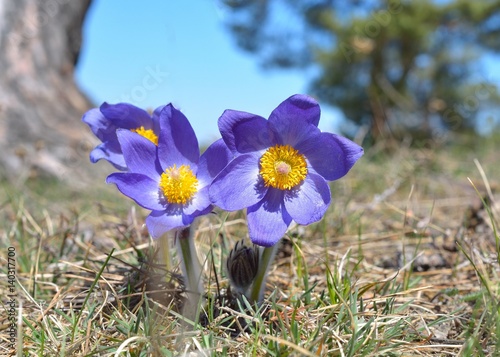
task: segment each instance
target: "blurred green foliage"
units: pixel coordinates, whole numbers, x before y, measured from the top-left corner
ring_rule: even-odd
[[[389,138],[420,140],[439,139],[447,132],[475,132],[487,133],[499,125],[494,112],[500,102],[499,91],[486,66],[486,60],[493,60],[500,49],[500,1],[486,0],[475,1],[457,0],[442,1],[362,0],[344,2],[331,0],[224,0],[228,13],[226,23],[240,47],[258,56],[264,67],[295,68],[309,68],[311,75],[310,92],[323,102],[339,108],[346,117],[345,134],[353,134],[362,127],[373,141]]]

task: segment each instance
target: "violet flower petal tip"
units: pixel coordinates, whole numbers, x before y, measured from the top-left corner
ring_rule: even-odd
[[[232,110],[226,110],[218,120],[218,124],[221,135],[229,150],[235,153],[245,153],[251,151],[260,150],[270,145],[272,140],[272,134],[268,128],[268,121],[262,117],[257,115],[245,112]]]
[[[100,111],[99,108],[92,108],[83,114],[82,119],[82,121],[88,125],[92,128],[93,126],[98,125],[104,119],[105,119],[103,115]]]
[[[211,183],[216,176],[226,167],[233,157],[233,155],[227,146],[222,139],[219,139],[209,146],[201,156],[198,165],[198,169],[197,176],[201,183],[203,183],[207,185]]]
[[[198,191],[188,204],[184,205],[182,208],[182,212],[186,215],[193,215],[195,216],[202,215],[211,211],[213,206],[208,194],[208,186],[198,189]]]
[[[346,175],[356,162],[363,154],[363,150],[359,145],[344,137],[335,134],[323,132],[318,135],[309,138],[303,141],[297,148],[307,159],[312,168],[325,179],[329,181],[336,180]]]
[[[152,122],[150,114],[145,110],[128,103],[107,104],[106,102],[101,105],[100,110],[102,113],[110,122],[118,127],[128,129],[135,129],[142,126],[147,129],[152,129]]]
[[[292,220],[291,217],[281,204],[271,201],[263,201],[247,209],[247,217],[249,234],[251,241],[255,244],[266,247],[270,247],[276,244],[285,235],[286,231]]]
[[[123,156],[121,152],[117,152],[112,149],[109,149],[109,145],[103,144],[99,145],[90,152],[89,156],[91,163],[96,163],[100,160],[104,159],[113,165],[117,169],[120,171],[126,171],[128,170]]]
[[[111,141],[116,139],[115,135],[115,131],[117,127],[110,123],[109,119],[102,114],[98,108],[93,108],[85,113],[82,117],[82,121],[89,126],[92,132],[97,138],[103,142]]]
[[[185,115],[171,104],[163,108],[159,116],[160,126],[160,133],[158,147],[158,154],[162,167],[165,168],[172,166],[173,164],[182,165],[189,165],[192,169],[196,169],[200,155],[199,147],[197,138],[191,125]]]
[[[330,135],[337,142],[343,153],[345,166],[348,172],[364,153],[364,149],[359,145],[349,139],[339,135],[333,134],[326,134]]]
[[[270,122],[275,124],[279,127],[284,125],[292,119],[299,119],[305,123],[313,125],[317,127],[319,123],[321,112],[320,106],[316,100],[309,96],[301,94],[295,94],[284,101],[275,109],[274,109],[269,118]]]
[[[158,189],[158,182],[145,175],[137,173],[113,173],[108,176],[105,182],[115,184],[120,192],[133,200],[142,207],[151,210],[165,210],[165,204],[161,199]]]
[[[299,224],[306,225],[319,221],[324,215],[331,201],[331,194],[329,185],[322,176],[310,172],[307,178],[298,189],[289,191],[285,193],[284,204],[287,211],[295,222]]]
[[[117,137],[122,149],[124,159],[130,172],[134,172],[143,174],[153,179],[158,180],[162,170],[156,156],[156,145],[148,139],[140,135],[129,130],[119,129],[117,132]]]
[[[152,238],[157,239],[170,230],[185,227],[192,223],[193,219],[190,217],[184,217],[182,213],[174,206],[166,210],[160,211],[152,211],[148,216],[145,221],[148,231]]]

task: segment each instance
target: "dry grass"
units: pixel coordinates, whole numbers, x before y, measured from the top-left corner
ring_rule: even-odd
[[[269,277],[265,304],[256,312],[251,306],[239,306],[231,301],[221,263],[232,245],[247,234],[242,212],[204,216],[197,228],[196,240],[205,264],[207,299],[204,316],[198,324],[181,323],[180,309],[183,299],[183,283],[176,274],[175,256],[172,269],[166,269],[156,257],[160,255],[142,227],[145,212],[137,210],[134,205],[97,179],[94,188],[83,193],[46,180],[31,180],[19,187],[5,182],[0,197],[1,292],[4,297],[7,291],[7,246],[16,248],[17,290],[22,317],[20,345],[24,356],[172,356],[176,355],[237,356],[494,356],[500,354],[499,273],[499,237],[495,230],[500,213],[494,201],[500,175],[493,138],[479,143],[469,141],[434,150],[401,148],[389,155],[375,147],[367,151],[348,176],[332,184],[333,204],[323,221],[307,227],[293,227],[283,243]],[[0,318],[0,355],[15,355],[16,351],[9,348],[6,331],[9,326],[6,311]]]

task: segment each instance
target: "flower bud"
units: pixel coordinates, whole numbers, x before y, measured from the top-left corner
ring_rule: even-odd
[[[237,242],[234,248],[230,252],[226,262],[227,273],[231,284],[239,293],[244,293],[252,283],[257,273],[259,262],[259,251],[257,246],[249,247],[245,245],[243,240]]]

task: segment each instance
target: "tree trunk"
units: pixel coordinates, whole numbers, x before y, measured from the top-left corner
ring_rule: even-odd
[[[90,101],[77,87],[74,81],[74,69],[78,59],[82,35],[82,25],[91,0],[0,0],[0,170],[12,177],[20,178],[36,172],[42,172],[65,179],[85,167],[84,160],[88,161],[88,148],[83,145],[92,139],[80,120],[83,113],[91,107]]]

